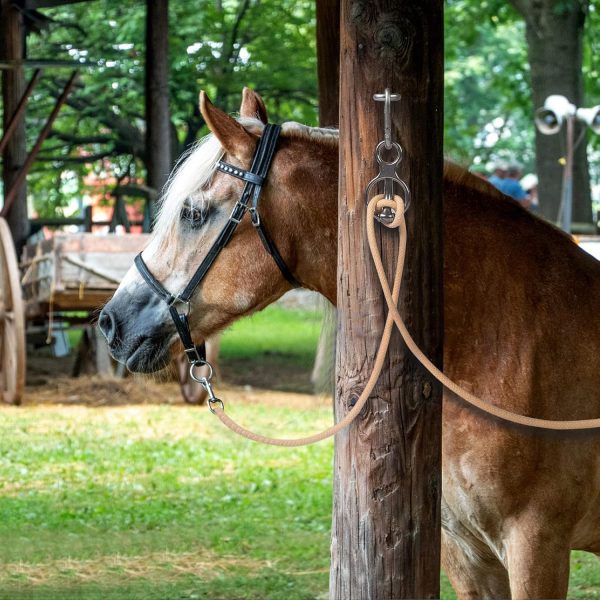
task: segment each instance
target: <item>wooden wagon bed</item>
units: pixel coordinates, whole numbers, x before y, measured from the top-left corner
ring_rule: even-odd
[[[132,264],[135,255],[143,248],[148,238],[147,234],[127,235],[80,233],[56,233],[53,238],[28,245],[23,250],[21,264],[23,294],[26,317],[31,318],[47,314],[49,310],[56,311],[92,311],[100,307],[109,299]]]
[[[98,330],[90,324],[94,315],[110,298],[133,263],[134,257],[146,244],[149,234],[129,234],[125,235],[57,232],[53,238],[28,245],[23,250],[19,269],[10,230],[4,219],[0,218],[0,402],[20,404],[25,386],[26,360],[26,329],[31,335],[35,326],[33,322],[38,321],[38,327],[47,328],[46,340],[50,339],[53,326],[57,321],[84,327],[84,334],[79,346],[76,371],[80,372],[86,345],[95,362],[95,372],[118,374],[113,368],[106,344]],[[188,363],[182,354],[174,358],[175,370],[180,382],[182,394],[187,403],[201,404],[206,396],[204,388],[190,378]]]

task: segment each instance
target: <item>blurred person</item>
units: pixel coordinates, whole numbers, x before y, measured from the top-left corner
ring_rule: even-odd
[[[505,164],[501,162],[498,162],[494,164],[493,173],[488,180],[492,185],[498,189],[504,180],[507,174],[507,169]]]
[[[539,208],[538,191],[538,179],[537,175],[531,173],[524,176],[520,181],[520,185],[525,191],[527,195],[528,204],[528,208],[533,212],[538,212]]]
[[[529,206],[529,203],[527,194],[519,182],[521,175],[521,168],[517,165],[510,165],[507,170],[505,178],[496,186],[501,192],[511,197],[519,202],[524,206]]]

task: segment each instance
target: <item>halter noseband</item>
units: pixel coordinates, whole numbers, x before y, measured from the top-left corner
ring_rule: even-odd
[[[234,206],[227,222],[185,288],[179,295],[175,296],[168,292],[149,270],[142,257],[141,253],[136,256],[134,262],[141,275],[152,291],[167,304],[178,334],[184,347],[187,358],[192,366],[206,364],[204,343],[195,345],[192,339],[188,317],[191,298],[221,251],[227,244],[247,211],[249,211],[252,223],[259,235],[264,247],[274,260],[286,280],[294,287],[301,287],[289,269],[261,221],[258,209],[261,190],[265,182],[275,151],[277,142],[281,129],[279,125],[267,124],[257,144],[251,167],[249,171],[234,166],[222,161],[217,162],[216,169],[246,182],[241,196]],[[183,312],[178,311],[177,306],[186,307]]]

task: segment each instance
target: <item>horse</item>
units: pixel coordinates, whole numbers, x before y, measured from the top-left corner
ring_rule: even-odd
[[[486,400],[514,412],[549,419],[588,419],[600,416],[600,323],[597,300],[600,296],[600,263],[585,253],[565,234],[534,216],[478,178],[449,163],[444,171],[444,363],[447,376]],[[459,598],[563,598],[567,595],[571,548],[600,553],[600,437],[597,432],[548,432],[512,425],[475,410],[446,392],[443,402],[442,564]],[[200,110],[212,134],[181,163],[169,186],[152,237],[142,255],[155,277],[170,291],[182,290],[214,241],[241,194],[243,182],[215,169],[220,158],[247,170],[268,117],[259,95],[245,88],[238,120],[216,108],[202,92]],[[336,303],[338,148],[338,132],[285,122],[261,199],[261,216],[295,280]],[[246,217],[213,264],[191,300],[189,319],[194,338],[206,339],[239,318],[266,307],[290,289],[290,284],[264,248]],[[132,267],[99,318],[113,356],[133,371],[152,372],[165,366],[177,336],[167,308]]]

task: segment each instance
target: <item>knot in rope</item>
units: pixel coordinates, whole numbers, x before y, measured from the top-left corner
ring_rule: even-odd
[[[402,197],[398,195],[394,195],[393,198],[387,198],[382,194],[375,196],[369,203],[375,203],[376,210],[378,215],[385,209],[390,209],[393,213],[393,219],[389,221],[376,217],[383,225],[389,228],[399,228],[401,225],[404,218],[405,207],[405,203]]]

